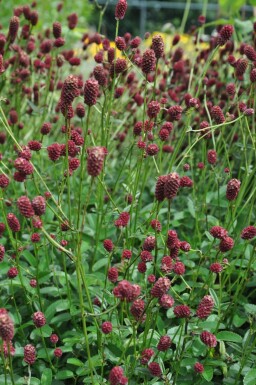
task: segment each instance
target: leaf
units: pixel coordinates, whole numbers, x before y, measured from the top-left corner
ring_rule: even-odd
[[[203,378],[208,382],[210,382],[212,380],[213,376],[213,368],[211,367],[205,367],[204,372],[202,374]]]
[[[248,318],[244,317],[239,316],[241,315],[235,314],[233,319],[233,323],[235,327],[239,328],[240,327],[248,320],[246,319]]]
[[[214,300],[216,307],[219,308],[219,301],[218,297],[216,293],[213,289],[210,288],[209,290],[210,294]]]
[[[28,250],[24,250],[22,253],[22,257],[24,257],[29,264],[30,266],[35,267],[37,266],[37,262],[36,259]]]
[[[247,313],[256,315],[256,305],[252,304],[245,304],[244,306],[245,310]]]
[[[69,358],[67,361],[68,364],[71,364],[77,366],[82,366],[80,367],[84,366],[84,363],[78,359],[76,358]]]
[[[98,270],[99,270],[106,265],[107,265],[108,261],[108,258],[104,257],[102,258],[93,265],[92,271],[94,272]]]
[[[245,376],[243,382],[244,385],[255,385],[256,383],[256,369],[253,369],[249,371]]]
[[[52,370],[48,368],[47,368],[45,369],[44,369],[42,374],[41,381],[41,385],[51,385],[52,381]]]
[[[235,26],[240,29],[243,33],[247,34],[252,32],[253,30],[253,24],[251,20],[243,20],[235,19]]]
[[[237,343],[242,343],[242,337],[240,335],[233,332],[225,331],[221,331],[216,335],[217,339],[224,341],[236,342]]]
[[[190,199],[188,199],[188,210],[192,217],[194,218],[196,217],[194,204],[192,200]]]
[[[232,15],[233,13],[233,15],[245,4],[245,0],[219,0],[219,4],[220,8],[222,11]]]
[[[58,312],[65,310],[69,308],[69,302],[66,300],[57,300],[47,307],[45,314],[45,316],[48,322],[52,322],[51,321],[55,313]]]
[[[50,336],[52,333],[52,328],[48,325],[47,324],[43,326],[44,327],[34,329],[31,334],[31,338],[34,339],[35,336],[41,337],[41,333],[43,336],[44,337],[50,337]]]
[[[56,379],[59,380],[70,378],[74,376],[73,372],[69,370],[61,370],[63,371],[58,371],[58,373],[56,375]]]

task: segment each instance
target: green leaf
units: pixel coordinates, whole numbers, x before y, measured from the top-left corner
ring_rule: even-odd
[[[256,369],[253,369],[249,371],[245,376],[243,381],[244,385],[255,385],[256,383]]]
[[[225,12],[232,15],[233,13],[233,15],[245,4],[245,0],[219,0],[219,4],[221,11]]]
[[[84,363],[78,359],[76,358],[69,358],[67,361],[68,364],[71,364],[77,366],[82,366],[80,367],[84,366]]]
[[[41,381],[41,385],[51,385],[52,381],[52,370],[48,368],[47,368],[45,369],[44,369],[42,374]]]
[[[48,325],[47,324],[43,326],[44,327],[34,329],[31,334],[31,338],[34,339],[35,336],[41,337],[41,333],[43,336],[44,337],[50,337],[50,336],[52,333],[52,328]]]
[[[242,343],[242,337],[239,335],[233,332],[225,331],[221,331],[216,335],[217,339],[224,341],[236,342],[237,343]]]
[[[59,380],[70,378],[74,376],[73,372],[69,370],[61,370],[63,371],[58,371],[58,373],[56,375],[56,379]]]
[[[233,320],[233,322],[234,326],[239,328],[240,327],[248,320],[246,319],[248,318],[244,317],[239,316],[241,315],[235,314]]]
[[[212,297],[214,301],[217,308],[219,308],[219,301],[218,297],[216,293],[213,289],[210,288],[209,290],[210,294]]]
[[[93,271],[94,272],[98,270],[99,270],[106,265],[107,265],[108,261],[108,258],[104,257],[101,258],[101,259],[94,264],[92,269]]]
[[[252,32],[253,30],[253,24],[251,20],[245,20],[235,19],[235,27],[241,30],[243,33],[247,34]]]
[[[65,310],[69,308],[69,302],[66,300],[57,300],[47,307],[45,314],[45,316],[48,322],[52,322],[51,321],[56,312],[59,312]]]
[[[196,217],[194,204],[192,200],[188,198],[188,210],[192,217],[194,218]]]
[[[256,305],[252,304],[245,304],[244,307],[246,312],[250,314],[256,315]]]
[[[210,382],[213,377],[213,368],[211,367],[205,367],[204,372],[202,374],[203,378],[208,382]]]
[[[36,259],[28,250],[24,250],[22,253],[22,257],[24,257],[29,264],[30,266],[35,267],[36,267],[37,263]]]

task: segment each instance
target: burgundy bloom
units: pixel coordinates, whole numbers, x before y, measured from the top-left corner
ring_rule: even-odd
[[[160,106],[159,102],[155,101],[152,101],[148,104],[147,113],[150,119],[152,119],[156,118],[158,114],[160,111]]]
[[[197,361],[194,365],[194,368],[195,372],[200,374],[204,372],[204,368],[203,364],[202,364],[198,362]]]
[[[118,276],[118,272],[117,268],[113,267],[109,269],[108,272],[108,279],[113,283],[117,282]]]
[[[127,5],[127,0],[118,0],[117,5],[116,3],[115,14],[115,19],[118,20],[123,20],[125,16],[125,14],[127,10],[128,4]]]
[[[36,327],[39,328],[45,325],[46,324],[46,320],[44,314],[40,311],[33,313],[33,321]]]
[[[224,25],[221,29],[219,33],[219,34],[218,38],[217,43],[221,46],[225,45],[226,43],[231,37],[234,31],[234,29],[232,25]]]
[[[193,187],[193,182],[188,176],[184,176],[180,178],[180,187]]]
[[[55,334],[52,334],[50,337],[50,339],[51,343],[55,344],[59,341],[59,337]]]
[[[172,297],[168,294],[163,294],[159,300],[159,305],[165,309],[169,309],[170,308],[174,305],[174,301],[173,297]]]
[[[9,279],[14,279],[18,274],[18,269],[15,267],[13,267],[9,269],[7,273],[7,275]]]
[[[222,227],[220,226],[213,226],[210,230],[210,234],[215,238],[221,239],[227,236],[228,235],[228,231]]]
[[[167,335],[161,337],[157,346],[157,349],[160,351],[164,351],[168,350],[171,345],[172,342],[170,337]]]
[[[212,118],[214,119],[217,124],[221,124],[225,122],[225,117],[220,107],[218,106],[213,106],[211,109],[210,113]]]
[[[120,213],[119,217],[115,222],[115,226],[118,227],[125,227],[127,226],[130,219],[130,214],[127,212],[123,212],[121,213]]]
[[[203,343],[209,347],[215,347],[217,345],[217,341],[215,335],[214,335],[211,333],[207,331],[203,331],[200,335],[200,338]]]
[[[148,368],[152,376],[156,377],[160,377],[162,375],[162,371],[159,364],[156,362],[151,362],[148,366]]]
[[[34,346],[30,344],[29,344],[24,347],[24,361],[29,365],[35,364],[34,363],[36,359],[36,350]]]
[[[177,261],[179,262],[176,262],[173,268],[173,271],[178,275],[183,275],[185,272],[185,265],[181,262]]]
[[[220,263],[216,262],[217,263],[213,263],[210,265],[210,269],[212,272],[217,274],[221,272],[223,269],[222,265]]]
[[[78,15],[75,13],[70,14],[67,18],[68,22],[68,26],[70,30],[73,30],[76,26],[78,22]]]
[[[61,348],[56,348],[53,353],[55,357],[60,358],[62,356],[63,352]]]
[[[107,321],[106,321],[102,323],[101,328],[102,332],[105,334],[110,334],[112,331],[113,327],[111,322]]]
[[[226,252],[232,249],[234,245],[234,240],[230,237],[227,236],[223,238],[222,239],[219,246],[221,252]]]
[[[4,174],[0,174],[0,188],[4,189],[5,188],[9,185],[9,178]]]
[[[12,320],[7,311],[4,308],[5,312],[0,312],[0,337],[5,341],[9,341],[13,339],[14,333],[14,325]]]
[[[46,202],[44,197],[42,196],[36,196],[32,201],[32,206],[34,210],[36,215],[40,216],[44,214],[46,209]]]
[[[8,37],[7,38],[9,39],[10,43],[13,43],[15,40],[18,32],[20,20],[19,19],[17,16],[13,16],[10,20],[9,27]]]
[[[150,72],[155,70],[156,59],[155,52],[151,49],[147,49],[144,53],[142,57],[142,71],[146,74],[150,73]]]
[[[158,279],[151,290],[151,295],[156,298],[160,298],[165,294],[166,294],[169,289],[171,285],[171,281],[166,277],[162,277]]]
[[[183,110],[181,106],[177,105],[170,107],[167,112],[170,116],[171,121],[179,121],[181,119],[182,113]]]
[[[134,317],[136,320],[140,320],[143,315],[145,307],[145,302],[141,299],[136,299],[132,304],[130,309],[131,313]]]
[[[229,201],[235,200],[236,199],[240,189],[241,182],[237,179],[231,179],[228,183],[227,185],[226,196]]]
[[[177,318],[186,318],[190,317],[191,312],[190,308],[186,305],[179,305],[174,308],[174,313]]]
[[[207,154],[207,157],[208,163],[213,165],[216,164],[217,160],[217,154],[215,150],[209,150]]]
[[[146,365],[151,358],[154,354],[154,350],[150,348],[149,348],[142,350],[140,361],[142,365]]]
[[[196,313],[199,319],[207,318],[210,315],[214,306],[214,302],[212,297],[209,295],[205,295],[199,304]]]
[[[20,231],[20,225],[19,221],[15,215],[13,213],[9,213],[8,215],[7,213],[7,222],[10,228],[13,232],[17,232]]]
[[[115,297],[120,298],[121,302],[122,301],[126,300],[127,302],[131,302],[135,300],[140,294],[140,288],[139,286],[134,284],[134,285],[129,282],[125,280],[123,280],[117,283],[119,284],[113,289],[113,293]]]
[[[99,93],[99,84],[97,80],[95,79],[89,79],[85,82],[84,89],[84,103],[86,104],[90,107],[96,104],[98,95]]]
[[[94,177],[98,176],[101,172],[103,168],[105,156],[106,156],[106,152],[104,147],[96,146],[97,147],[88,148],[87,151],[88,155],[87,160],[87,171],[90,176]]]
[[[155,53],[156,58],[158,59],[164,56],[164,46],[163,37],[162,39],[161,35],[155,35],[152,39],[152,48]]]
[[[106,251],[111,252],[113,250],[114,246],[113,242],[109,239],[105,239],[103,243],[103,245]]]
[[[250,240],[254,238],[256,235],[256,227],[254,226],[249,226],[245,228],[244,228],[241,233],[241,238],[246,240]]]
[[[166,180],[164,186],[164,196],[168,199],[170,200],[174,198],[177,194],[180,186],[180,179],[179,175],[175,172],[171,173],[166,176]]]

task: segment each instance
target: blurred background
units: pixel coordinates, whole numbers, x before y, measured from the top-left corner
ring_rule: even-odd
[[[128,0],[128,10],[125,18],[125,22],[120,23],[120,35],[128,31],[133,35],[138,35],[142,37],[146,31],[155,31],[172,32],[180,27],[186,4],[189,11],[188,18],[184,30],[185,32],[189,32],[189,27],[194,24],[197,24],[197,17],[203,13],[206,15],[207,23],[214,23],[216,19],[225,18],[239,18],[243,20],[252,19],[256,14],[254,14],[256,4],[256,0],[168,0]],[[110,38],[114,38],[115,28],[115,21],[113,17],[116,0],[53,0],[38,0],[36,8],[39,12],[39,22],[35,29],[40,30],[44,23],[44,27],[51,26],[53,21],[64,21],[70,13],[76,12],[79,17],[78,33],[83,33],[89,30],[95,31],[98,30],[100,10],[104,12],[104,16],[102,20],[101,32]],[[31,5],[33,3],[25,0],[0,0],[0,23],[5,30],[8,26],[9,20],[12,14],[12,9],[17,6],[27,4]],[[58,13],[57,8],[60,3],[63,5],[62,10]]]

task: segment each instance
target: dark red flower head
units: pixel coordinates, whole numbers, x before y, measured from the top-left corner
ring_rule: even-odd
[[[234,31],[234,29],[232,25],[224,25],[221,29],[219,33],[218,39],[217,41],[218,45],[222,46],[226,44],[226,43],[231,37]]]
[[[99,84],[97,80],[95,79],[89,79],[85,82],[84,89],[84,103],[88,105],[90,107],[96,104],[99,91]]]
[[[128,5],[127,4],[127,0],[118,0],[117,4],[116,5],[115,12],[115,16],[116,20],[120,20],[124,19],[125,15],[125,14],[127,10]]]
[[[106,152],[104,147],[96,146],[97,147],[92,147],[87,149],[87,155],[88,153],[87,162],[87,171],[90,176],[94,177],[98,176],[101,172],[104,164],[104,160],[106,155]]]
[[[155,52],[151,49],[147,49],[144,53],[142,57],[142,71],[146,74],[150,73],[150,72],[155,70],[156,59]]]

